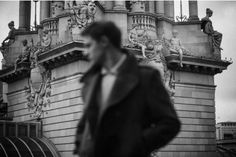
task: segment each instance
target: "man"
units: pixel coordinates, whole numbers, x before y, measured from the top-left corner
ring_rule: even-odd
[[[95,22],[90,25],[82,32],[87,50],[85,53],[88,57],[91,63],[91,67],[81,80],[84,84],[82,94],[85,106],[84,113],[78,125],[76,136],[76,146],[75,153],[77,153],[82,157],[143,157],[148,156],[154,150],[166,145],[170,140],[176,136],[180,128],[180,124],[175,111],[170,101],[169,95],[161,81],[160,75],[157,71],[150,67],[142,67],[138,65],[134,57],[128,55],[125,51],[121,50],[121,34],[119,29],[111,22],[104,22]]]

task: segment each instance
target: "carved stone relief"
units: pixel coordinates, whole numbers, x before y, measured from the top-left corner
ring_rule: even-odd
[[[74,2],[72,6],[71,5],[70,3],[67,3],[69,7],[69,11],[70,9],[73,13],[68,21],[68,28],[70,31],[73,40],[78,40],[80,32],[86,27],[94,21],[94,17],[96,12],[96,6],[94,2],[85,1],[78,3]]]
[[[130,30],[128,34],[128,38],[130,43],[126,46],[130,48],[134,48],[141,49],[142,53],[142,57],[140,63],[141,64],[150,66],[156,69],[160,72],[163,82],[171,97],[173,98],[174,92],[174,81],[172,76],[173,76],[172,72],[167,68],[167,63],[165,59],[164,52],[163,54],[164,49],[168,49],[169,51],[169,48],[167,48],[167,44],[164,39],[159,40],[157,39],[151,39],[151,37],[150,37],[145,29],[141,31],[137,29],[137,25],[133,25],[135,26]]]
[[[28,81],[28,87],[25,87],[27,102],[27,106],[29,111],[32,111],[31,116],[32,116],[38,119],[41,118],[44,112],[44,107],[46,107],[50,105],[50,101],[51,87],[50,83],[51,77],[51,72],[38,63],[38,56],[42,51],[43,53],[43,48],[39,46],[34,46],[32,40],[32,45],[29,50],[30,71],[30,77]]]

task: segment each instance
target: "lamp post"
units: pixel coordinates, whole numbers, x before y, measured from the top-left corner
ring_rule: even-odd
[[[180,0],[180,16],[177,16],[176,18],[178,22],[183,22],[187,21],[187,16],[185,15],[183,15],[182,6],[182,0]]]
[[[33,0],[35,3],[35,19],[34,23],[35,29],[36,31],[37,23],[37,4],[38,0]]]

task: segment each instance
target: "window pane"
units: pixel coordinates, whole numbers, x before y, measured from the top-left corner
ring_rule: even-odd
[[[18,135],[19,137],[26,136],[27,136],[27,131],[28,133],[27,129],[27,125],[23,124],[19,124],[21,125],[18,125]]]

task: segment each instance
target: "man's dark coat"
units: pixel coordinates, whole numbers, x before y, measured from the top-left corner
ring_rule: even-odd
[[[139,66],[134,58],[129,55],[121,66],[119,72],[108,101],[108,106],[98,122],[99,102],[99,96],[101,73],[101,69],[98,67],[94,67],[87,72],[81,80],[84,84],[82,95],[85,104],[85,111],[78,125],[76,139],[76,150],[78,150],[81,142],[81,137],[83,133],[86,121],[89,123],[93,144],[91,151],[92,157],[147,157],[154,149],[158,149],[168,143],[179,132],[180,124],[168,94],[161,80],[159,72],[150,67]],[[83,152],[85,150],[79,150]]]

